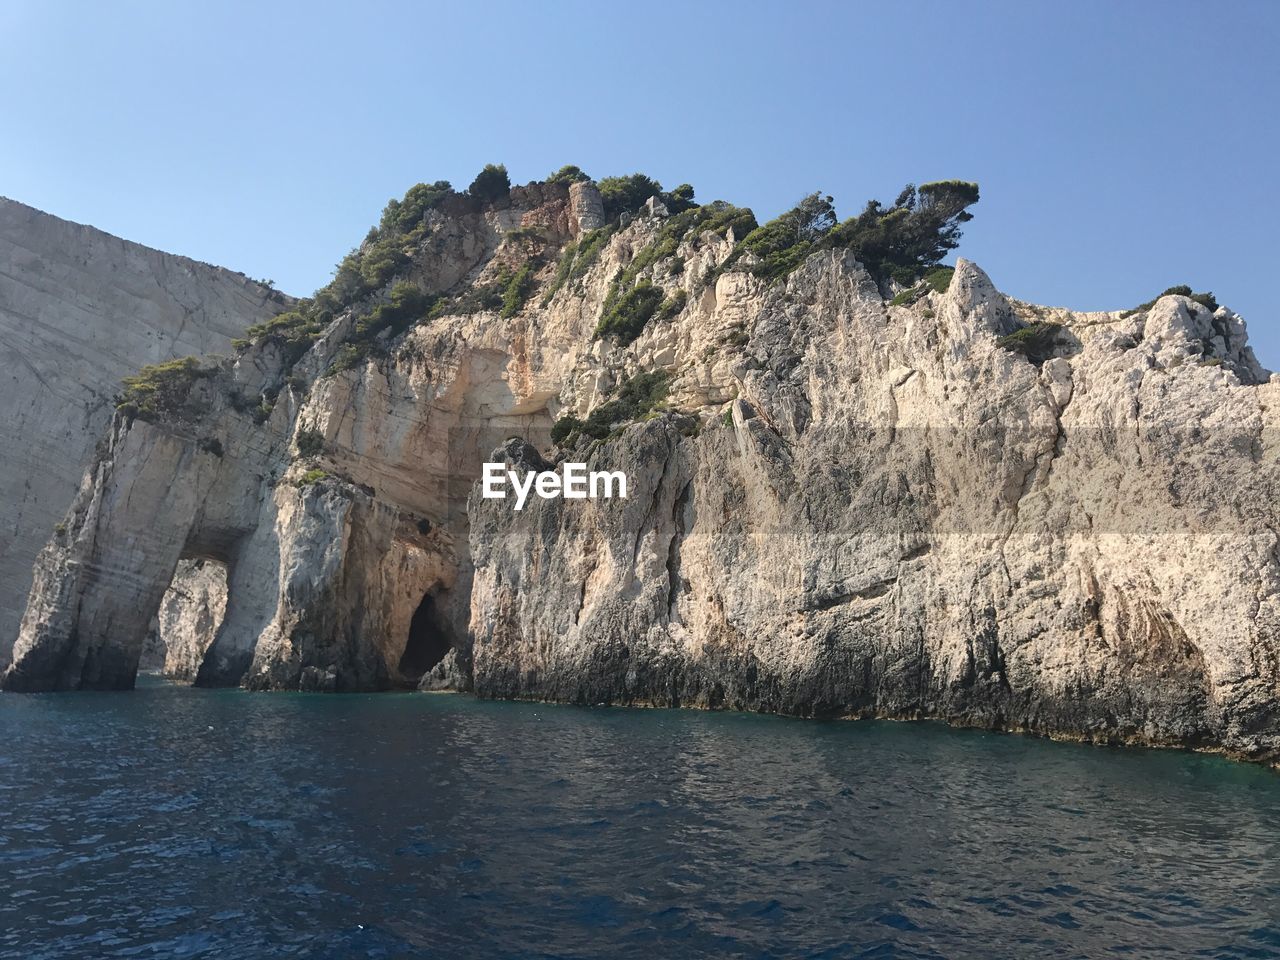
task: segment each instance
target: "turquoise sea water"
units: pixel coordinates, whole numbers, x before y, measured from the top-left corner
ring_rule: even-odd
[[[1280,775],[1223,760],[1168,752],[1101,749],[919,724],[812,722],[728,714],[559,707],[412,694],[332,696],[201,691],[146,680],[134,694],[0,695],[0,957],[529,957],[1280,957]]]

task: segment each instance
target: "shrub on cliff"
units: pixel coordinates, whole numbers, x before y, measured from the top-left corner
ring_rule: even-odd
[[[894,306],[913,304],[931,291],[942,294],[946,294],[955,271],[953,267],[938,267],[926,273],[919,283],[898,293],[890,302]]]
[[[408,233],[420,224],[426,212],[438,205],[441,201],[454,192],[449,181],[440,180],[431,184],[419,183],[409,189],[402,200],[391,199],[383,211],[378,230],[384,233]]]
[[[394,286],[387,301],[378,305],[372,312],[357,321],[352,339],[367,342],[377,337],[385,331],[390,331],[391,338],[398,335],[423,318],[436,299],[425,294],[413,284],[402,282]]]
[[[678,186],[669,192],[662,194],[660,198],[667,209],[669,214],[676,215],[692,209],[697,205],[694,199],[695,192],[691,184],[686,183]]]
[[[892,279],[904,284],[913,283],[941,261],[944,256],[959,245],[962,224],[973,218],[967,209],[980,199],[977,183],[951,180],[905,187],[892,206],[887,208],[875,200],[869,201],[861,214],[840,224],[832,230],[829,240],[832,246],[850,249],[878,281]]]
[[[250,326],[246,331],[246,336],[254,341],[272,337],[285,344],[303,343],[308,346],[321,331],[321,324],[313,311],[303,308],[282,313],[267,321]]]
[[[399,336],[427,317],[440,298],[424,293],[412,283],[400,282],[393,287],[386,301],[380,303],[371,311],[358,319],[348,339],[336,353],[328,369],[329,374],[358,367],[370,355],[382,349],[382,345]]]
[[[564,444],[570,437],[581,429],[582,421],[577,417],[570,414],[560,418],[551,426],[550,437],[555,444]]]
[[[752,211],[720,201],[715,201],[709,204],[692,208],[670,217],[664,222],[653,243],[641,249],[612,282],[606,296],[595,336],[612,336],[624,345],[634,340],[653,316],[661,302],[661,297],[648,309],[652,294],[647,292],[638,297],[630,296],[639,288],[641,274],[666,259],[675,257],[680,244],[691,236],[697,236],[710,232],[724,237],[731,228],[739,238],[755,229],[756,222]],[[682,290],[672,296],[681,298],[675,313],[683,308],[686,293]]]
[[[596,439],[604,439],[615,426],[637,420],[651,411],[667,397],[668,376],[665,372],[655,371],[638,374],[620,384],[615,398],[597,407],[587,418],[583,425],[582,432]]]
[[[634,341],[657,311],[664,299],[662,289],[648,282],[642,282],[618,298],[604,311],[595,331],[596,337],[611,337],[624,345]]]
[[[578,242],[567,245],[561,255],[556,273],[541,302],[544,307],[548,305],[555,294],[567,283],[583,276],[598,259],[600,254],[617,229],[616,225],[611,224],[583,235]]]
[[[579,435],[599,440],[605,438],[617,427],[637,420],[649,413],[667,397],[668,376],[665,372],[655,371],[638,374],[619,384],[616,397],[595,408],[584,421],[570,414],[561,418],[551,427],[551,439],[558,444],[572,443]]]
[[[515,316],[523,307],[534,287],[533,268],[532,263],[526,263],[508,277],[502,287],[502,302],[500,314],[503,318],[510,318]]]
[[[295,444],[299,456],[304,458],[317,456],[323,452],[325,445],[324,435],[318,430],[307,428],[298,431],[295,437]]]
[[[1055,355],[1059,335],[1063,329],[1061,324],[1050,322],[1036,322],[998,339],[996,344],[1001,347],[1021,354],[1038,367]]]
[[[158,423],[187,416],[196,416],[204,410],[202,406],[191,402],[191,391],[197,381],[213,376],[216,371],[215,367],[203,367],[195,357],[186,357],[144,367],[137,374],[123,379],[124,390],[116,399],[116,408],[127,416],[153,423]]]
[[[973,218],[967,209],[980,198],[977,184],[954,180],[906,187],[890,208],[873,199],[859,215],[837,224],[831,198],[812,193],[792,209],[748,234],[725,266],[748,254],[756,259],[750,271],[770,281],[785,277],[815,251],[830,248],[851,250],[878,282],[891,280],[913,285],[959,243],[961,225]]]
[[[815,247],[836,223],[836,216],[831,197],[813,193],[804,198],[796,207],[750,232],[734,252],[734,257],[750,254],[759,260],[751,272],[767,280],[777,279],[790,273]]]
[[[467,189],[470,195],[483,202],[491,202],[507,196],[510,191],[510,180],[504,164],[487,164]]]
[[[668,320],[672,319],[682,312],[686,305],[688,298],[687,292],[683,289],[677,289],[660,304],[656,316],[661,320]]]
[[[324,470],[317,467],[306,472],[295,481],[295,486],[300,489],[320,483],[329,478],[330,474]]]
[[[402,199],[392,199],[387,203],[378,226],[373,228],[360,248],[347,255],[336,267],[334,278],[309,299],[300,300],[294,309],[263,323],[252,326],[245,332],[248,341],[272,340],[281,344],[289,367],[309,349],[330,322],[345,310],[357,306],[380,291],[411,262],[413,250],[426,230],[425,214],[456,193],[446,180],[432,183],[419,183],[409,189]],[[366,331],[384,321],[389,325],[396,322],[394,314],[374,308],[374,320],[364,320]],[[356,364],[368,350],[358,346],[345,351],[343,360],[335,365]],[[248,342],[237,343],[238,350],[247,347]]]
[[[1216,311],[1219,305],[1213,293],[1209,292],[1194,293],[1189,285],[1174,285],[1167,289],[1157,297],[1134,308],[1122,312],[1121,316],[1126,318],[1140,312],[1149,311],[1162,296],[1179,295],[1188,298],[1212,311]]]
[[[606,220],[616,220],[621,213],[634,213],[651,197],[661,195],[662,187],[660,183],[641,173],[635,173],[627,176],[607,177],[598,182]]]
[[[678,214],[696,207],[693,186],[686,183],[678,186],[669,192],[664,192],[661,183],[641,173],[636,173],[626,176],[608,177],[601,180],[598,185],[601,195],[606,220],[615,220],[623,213],[635,213],[652,197],[657,197],[667,209],[669,214]]]
[[[547,177],[547,183],[569,183],[586,181],[591,180],[589,176],[577,166],[570,164],[562,167],[558,170]]]

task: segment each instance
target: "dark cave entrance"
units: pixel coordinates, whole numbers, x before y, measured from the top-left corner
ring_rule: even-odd
[[[453,629],[444,610],[444,597],[428,592],[422,599],[411,620],[407,641],[398,666],[399,672],[406,681],[416,682],[427,672],[440,663],[453,647]]]

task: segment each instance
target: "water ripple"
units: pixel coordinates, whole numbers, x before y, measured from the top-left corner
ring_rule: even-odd
[[[918,724],[818,723],[676,711],[581,710],[421,695],[315,696],[189,690],[152,682],[130,695],[0,696],[0,957],[522,958],[785,957],[829,958],[1154,957],[1280,958],[1280,776],[1206,756],[1088,748]]]

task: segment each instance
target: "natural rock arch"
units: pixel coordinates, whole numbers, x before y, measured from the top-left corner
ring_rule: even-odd
[[[433,590],[424,595],[411,619],[406,642],[398,667],[402,680],[416,685],[422,676],[439,664],[458,645],[454,628],[449,619],[445,599]]]

